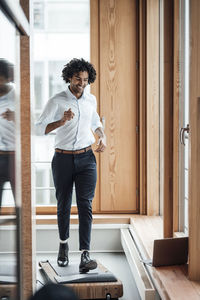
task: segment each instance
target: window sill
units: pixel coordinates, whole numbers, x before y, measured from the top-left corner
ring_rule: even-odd
[[[93,214],[93,224],[130,224],[130,221],[133,216],[132,214]],[[36,223],[37,225],[50,224],[57,224],[57,216],[55,215],[36,215]],[[78,224],[78,215],[71,215],[70,222],[70,224]]]

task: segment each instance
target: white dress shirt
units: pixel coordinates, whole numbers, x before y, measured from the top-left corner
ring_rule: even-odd
[[[14,89],[11,89],[8,93],[0,97],[0,151],[14,151],[15,149],[15,126],[14,121],[9,121],[6,119],[2,117],[2,113],[6,112],[8,109],[12,111],[16,110],[15,109],[15,94]]]
[[[73,119],[66,121],[65,125],[55,129],[56,133],[55,142],[55,148],[66,150],[78,150],[89,146],[95,142],[95,139],[93,133],[98,127],[102,127],[99,116],[96,110],[97,106],[95,96],[89,93],[84,90],[83,95],[78,99],[73,95],[68,87],[66,91],[62,91],[51,98],[47,103],[42,114],[36,124],[36,130],[37,134],[41,135],[45,134],[45,129],[48,124],[59,120],[63,117],[64,111],[67,111],[70,107],[74,115]]]

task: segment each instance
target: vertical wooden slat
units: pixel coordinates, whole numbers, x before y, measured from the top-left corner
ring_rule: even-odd
[[[147,215],[159,215],[159,0],[148,0],[147,3],[147,67]]]
[[[146,144],[146,129],[147,131],[146,124],[146,0],[140,0],[139,3],[139,134],[140,156],[139,171],[140,177],[140,194],[139,192],[140,200],[140,214],[147,214],[147,180],[146,176],[147,162],[146,153],[147,149]]]
[[[164,209],[163,213],[164,229],[164,237],[173,237],[173,0],[168,0],[164,2]]]
[[[174,44],[174,57],[173,78],[174,76],[173,83],[173,232],[177,232],[179,229],[179,96],[180,82],[179,75],[180,77],[179,70],[180,70],[179,45],[179,0],[174,0],[174,36],[173,40]]]
[[[27,299],[33,290],[33,282],[35,283],[34,269],[34,265],[35,253],[33,253],[33,245],[34,241],[33,239],[34,235],[32,234],[33,228],[33,216],[32,212],[31,191],[31,150],[30,107],[30,42],[28,36],[20,36],[20,82],[21,90],[20,113],[21,121],[20,125],[21,135],[21,273],[22,279],[21,283],[22,293],[22,299]],[[26,15],[27,19],[29,19],[29,1],[21,0],[20,3]]]
[[[97,73],[97,77],[95,82],[91,85],[91,93],[95,95],[97,100],[98,110],[98,112],[101,117],[100,104],[100,95],[99,82],[100,78],[99,53],[99,46],[100,48],[99,41],[99,0],[90,0],[90,61],[94,66],[95,68]],[[101,160],[100,154],[98,154],[94,152],[96,157],[97,163],[97,184],[95,193],[95,197],[93,201],[93,212],[99,212],[100,206],[100,158]]]
[[[192,280],[200,280],[200,236],[199,232],[200,224],[200,203],[199,199],[200,191],[199,177],[200,167],[200,135],[199,131],[200,127],[200,61],[200,24],[199,20],[200,12],[200,0],[191,0],[190,3],[190,102],[189,107],[190,113],[189,117],[190,121],[189,146],[189,278]]]
[[[136,192],[137,186],[137,157],[138,151],[136,126],[138,121],[137,110],[137,97],[138,91],[137,82],[138,78],[137,63],[137,49],[137,8],[136,1],[128,0],[101,0],[100,2],[100,85],[101,113],[106,119],[106,132],[108,139],[108,146],[106,152],[101,155],[101,211],[108,212],[138,212],[138,201]]]

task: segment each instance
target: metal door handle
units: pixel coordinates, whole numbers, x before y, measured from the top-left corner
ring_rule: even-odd
[[[180,130],[180,134],[179,132],[180,136],[180,143],[184,145],[185,147],[185,141],[184,134],[185,132],[189,133],[189,124],[187,124],[187,127],[182,127]]]

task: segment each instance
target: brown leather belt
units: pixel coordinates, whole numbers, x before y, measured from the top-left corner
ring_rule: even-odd
[[[66,154],[79,154],[84,153],[93,148],[90,146],[87,147],[79,150],[71,150],[73,151],[69,150],[64,150],[56,148],[55,151],[56,152]]]
[[[0,155],[6,155],[15,154],[15,151],[0,151]]]

